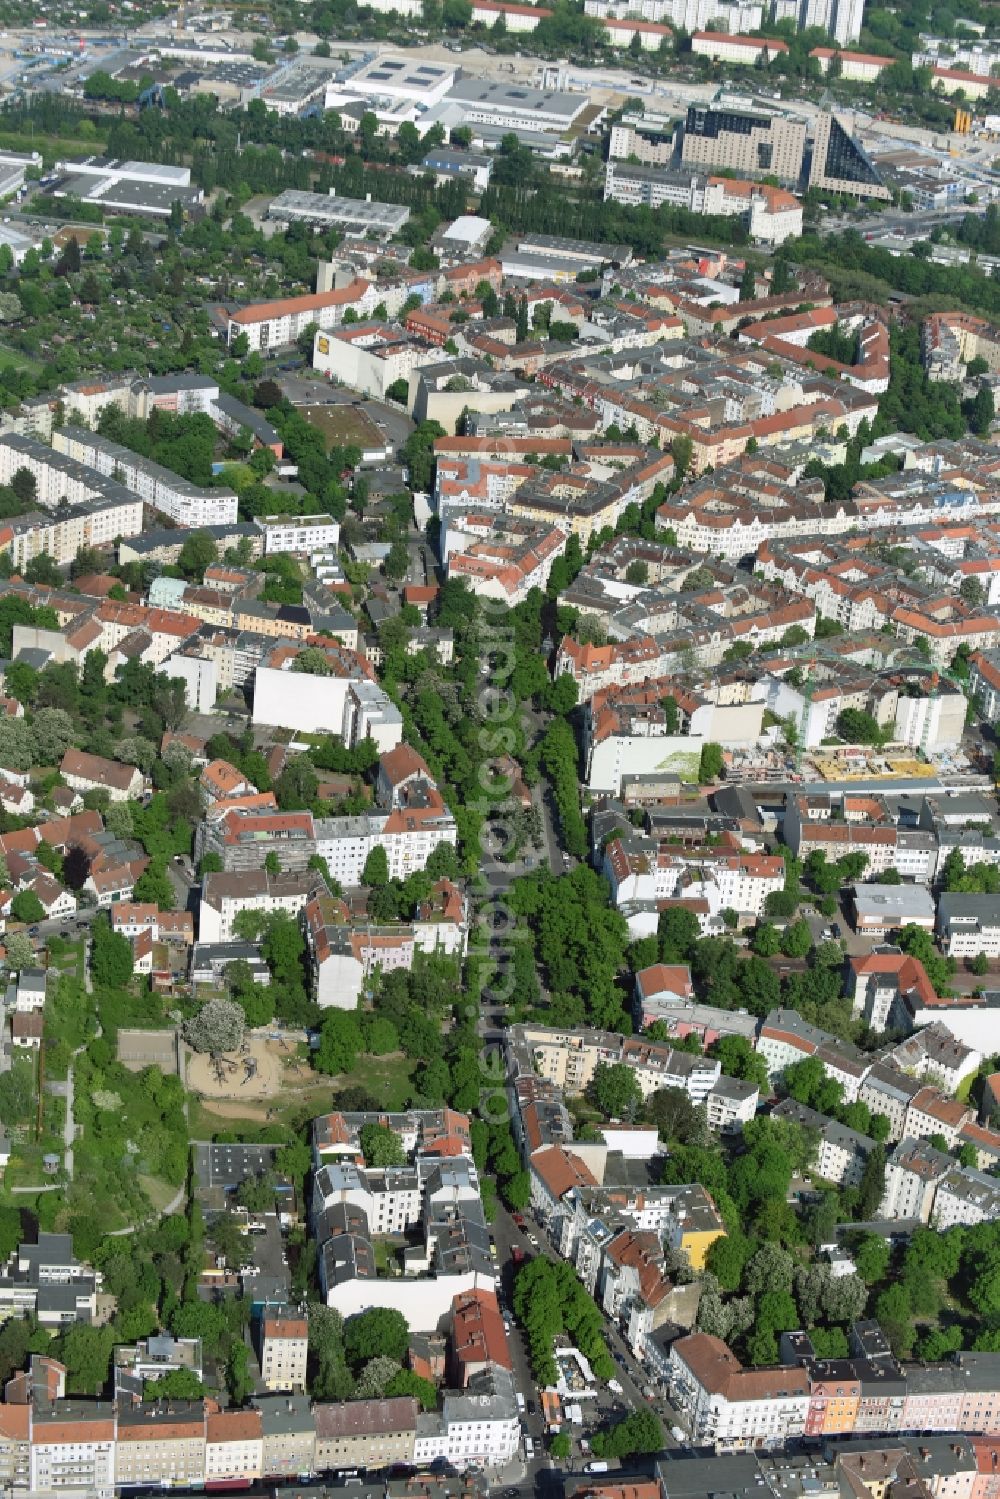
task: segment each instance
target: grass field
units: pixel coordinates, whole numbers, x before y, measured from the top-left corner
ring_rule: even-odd
[[[31,374],[39,374],[43,367],[42,362],[22,353],[18,350],[0,341],[0,365],[11,363]]]
[[[62,137],[43,134],[39,132],[27,135],[18,132],[0,131],[0,148],[16,152],[41,151],[47,165],[63,157],[80,158],[99,153],[106,142],[106,136],[99,131],[92,137]]]
[[[156,1212],[163,1212],[167,1206],[176,1196],[177,1188],[158,1178],[143,1174],[139,1176],[139,1182]]]
[[[390,1111],[398,1111],[402,1109],[412,1090],[412,1075],[416,1065],[414,1060],[398,1055],[386,1057],[362,1057],[353,1071],[331,1080],[335,1092],[352,1086],[364,1088],[378,1100],[380,1105]]]

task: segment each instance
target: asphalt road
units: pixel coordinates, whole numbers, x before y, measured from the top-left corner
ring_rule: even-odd
[[[584,1426],[570,1429],[574,1439],[573,1464],[578,1472],[589,1459],[577,1444],[577,1434],[587,1436],[607,1421],[621,1418],[631,1409],[653,1406],[664,1422],[667,1449],[677,1446],[668,1429],[679,1418],[664,1399],[649,1400],[643,1392],[650,1381],[613,1324],[605,1319],[605,1335],[617,1366],[615,1378],[624,1392],[616,1396],[611,1390],[601,1389],[597,1399],[583,1399]],[[492,1231],[498,1250],[503,1301],[508,1308],[513,1307],[513,1282],[515,1274],[512,1252],[515,1247],[522,1249],[527,1257],[543,1254],[554,1264],[562,1263],[562,1258],[548,1242],[542,1228],[526,1213],[526,1230],[519,1229],[506,1209],[499,1203]],[[530,1406],[523,1423],[538,1452],[543,1442],[544,1428],[525,1341],[514,1320],[509,1342],[517,1387],[526,1393]],[[498,1029],[484,1031],[484,1039],[499,1040],[502,1034]],[[535,1239],[537,1247],[529,1242],[529,1235]],[[537,1460],[529,1469],[540,1467]]]

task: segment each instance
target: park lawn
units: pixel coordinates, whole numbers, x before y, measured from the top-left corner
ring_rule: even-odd
[[[209,1141],[222,1132],[239,1139],[257,1140],[266,1123],[263,1116],[232,1117],[216,1113],[210,1108],[206,1108],[201,1099],[189,1091],[186,1095],[188,1102],[189,1129],[191,1140]]]
[[[171,1184],[157,1177],[144,1174],[140,1174],[138,1178],[140,1185],[148,1198],[154,1210],[161,1214],[177,1195],[177,1188]]]
[[[367,1055],[360,1057],[354,1069],[332,1080],[336,1092],[352,1086],[363,1088],[378,1100],[379,1106],[389,1111],[401,1111],[412,1092],[412,1076],[417,1062],[398,1053],[390,1056],[378,1057]]]
[[[0,365],[11,363],[31,374],[39,374],[43,368],[42,362],[29,356],[14,348],[0,341]]]

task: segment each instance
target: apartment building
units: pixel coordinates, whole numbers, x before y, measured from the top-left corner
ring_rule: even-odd
[[[909,1029],[906,1013],[915,1006],[921,1009],[936,1004],[937,997],[924,968],[919,960],[901,952],[880,951],[850,959],[847,980],[847,991],[852,1000],[852,1008],[874,1031],[885,1031],[890,1025],[903,1024]]]
[[[719,1079],[720,1069],[716,1060],[674,1050],[668,1044],[596,1030],[563,1031],[557,1028],[525,1025],[512,1028],[512,1045],[525,1047],[532,1058],[536,1073],[569,1094],[583,1092],[589,1086],[599,1065],[623,1063],[632,1069],[644,1097],[664,1087],[676,1087],[688,1093],[694,1102],[703,1102]]]
[[[691,36],[691,50],[694,55],[706,57],[714,61],[721,61],[750,66],[765,66],[777,57],[788,52],[787,44],[776,38],[739,35],[710,31],[698,31]]]
[[[95,1401],[57,1400],[50,1405],[33,1407],[31,1415],[30,1458],[30,1493],[37,1494],[72,1489],[89,1491],[105,1499],[111,1499],[115,1491],[116,1418],[114,1405]]]
[[[743,1125],[756,1116],[760,1096],[759,1089],[756,1085],[747,1081],[721,1075],[706,1097],[707,1121],[709,1129],[725,1135],[741,1133]]]
[[[715,1241],[726,1234],[723,1219],[710,1194],[699,1182],[668,1188],[663,1198],[662,1232],[665,1243],[671,1248],[683,1254],[696,1272],[704,1269],[708,1252]]]
[[[807,1334],[796,1332],[782,1337],[782,1368],[744,1370],[726,1344],[700,1333],[673,1343],[666,1368],[675,1401],[690,1424],[693,1440],[711,1442],[720,1453],[777,1447],[798,1424],[797,1387],[786,1383],[795,1374],[804,1377],[806,1394],[805,1434],[813,1438],[873,1435],[878,1451],[863,1443],[840,1448],[829,1479],[850,1494],[871,1493],[897,1481],[916,1492],[959,1496],[975,1492],[976,1472],[993,1471],[988,1452],[986,1466],[953,1435],[963,1431],[992,1431],[997,1411],[997,1356],[958,1352],[948,1363],[899,1365],[876,1323],[854,1323],[850,1330],[851,1357],[837,1360],[817,1359]],[[762,1389],[773,1391],[777,1407],[771,1411],[754,1406],[753,1397]],[[905,1430],[921,1433],[886,1445],[886,1436]],[[949,1433],[947,1454],[935,1443],[934,1432]]]
[[[112,485],[120,494],[97,496],[60,510],[54,515],[36,513],[12,518],[6,522],[0,536],[0,545],[4,545],[4,536],[9,535],[6,544],[15,569],[21,573],[34,557],[47,553],[60,566],[70,563],[82,547],[104,547],[120,538],[136,536],[142,532],[142,501],[128,493],[123,486]]]
[[[399,969],[410,970],[418,948],[413,925],[379,926],[366,921],[352,922],[343,902],[322,893],[309,899],[304,908],[302,921],[307,943],[316,1003],[324,1008],[354,1009],[376,969],[383,974]]]
[[[301,1394],[306,1389],[306,1367],[308,1343],[308,1325],[304,1316],[282,1308],[273,1309],[266,1308],[260,1321],[260,1360],[261,1376],[266,1389],[275,1392],[288,1391]]]
[[[292,516],[287,515],[256,517],[256,524],[264,534],[264,555],[282,552],[304,554],[328,547],[338,547],[340,528],[339,523],[326,513]],[[356,648],[356,630],[353,640],[345,640],[341,643]]]
[[[844,81],[870,83],[877,82],[883,73],[894,65],[895,58],[820,46],[811,49],[809,57],[815,59],[823,76],[830,72],[831,66],[837,66]]]
[[[466,1388],[474,1377],[494,1366],[512,1370],[512,1361],[503,1320],[495,1293],[483,1290],[475,1290],[455,1297],[452,1304],[450,1348],[453,1379],[456,1386]]]
[[[341,326],[347,311],[352,310],[361,318],[369,317],[380,299],[376,287],[359,277],[345,287],[243,307],[231,315],[228,327],[228,340],[231,346],[239,336],[245,335],[250,350],[263,353],[292,345],[304,330],[312,325],[324,332]],[[289,192],[281,196],[299,218],[308,218],[315,200],[316,213],[331,217],[350,201],[316,194]],[[396,210],[405,220],[410,215],[407,207]],[[270,207],[272,213],[281,200],[277,198]]]
[[[904,1138],[893,1151],[886,1164],[885,1189],[879,1212],[880,1217],[916,1219],[924,1223],[930,1223],[937,1187],[954,1165],[951,1158],[925,1140]]]
[[[635,1012],[640,1029],[645,1029],[663,1016],[665,1012],[680,1003],[690,1002],[695,996],[689,965],[674,965],[656,964],[638,972],[635,977]]]
[[[414,1460],[418,1405],[414,1397],[397,1397],[383,1400],[363,1400],[313,1405],[316,1434],[316,1467],[318,1471],[342,1471],[351,1469],[388,1467],[395,1463],[410,1463]]]
[[[956,1094],[964,1080],[977,1072],[983,1060],[982,1053],[958,1040],[943,1024],[932,1022],[900,1042],[888,1053],[885,1060],[910,1076],[933,1084],[947,1094]]]
[[[685,1418],[693,1442],[731,1451],[781,1445],[804,1435],[810,1400],[810,1384],[806,1370],[795,1368],[745,1369],[723,1340],[699,1333],[675,1341],[670,1353],[671,1397]]]
[[[610,881],[613,902],[620,908],[634,902],[657,902],[682,896],[707,899],[712,916],[730,907],[746,919],[763,915],[767,895],[784,887],[784,864],[777,856],[729,851],[723,847],[687,849],[637,835],[612,839],[604,848],[601,873]]]
[[[969,1167],[953,1167],[938,1184],[933,1202],[933,1225],[942,1232],[955,1225],[971,1226],[1000,1219],[1000,1187],[995,1176]]]
[[[769,1074],[773,1079],[779,1077],[786,1067],[814,1054],[832,1038],[827,1033],[803,1020],[797,1011],[777,1009],[769,1012],[761,1025],[757,1041],[757,1050],[767,1063]]]
[[[813,149],[809,178],[809,187],[868,200],[891,201],[891,191],[882,181],[877,169],[858,139],[852,136],[836,116],[828,112],[816,115]]]
[[[992,720],[996,716],[1000,716],[1000,657],[995,653],[984,651],[973,656],[970,662],[970,677],[969,684],[971,694],[982,701],[984,714]]]
[[[236,873],[210,872],[205,875],[201,885],[198,926],[200,940],[211,943],[227,942],[233,939],[235,918],[243,911],[254,910],[266,914],[280,911],[296,918],[311,899],[325,889],[321,878],[316,871],[291,872],[273,875],[261,868],[242,870]]]
[[[268,853],[277,853],[283,873],[303,873],[317,850],[314,823],[311,813],[278,813],[268,808],[227,808],[223,802],[209,811],[196,830],[195,857],[197,863],[207,851],[217,854],[228,874],[262,870]]]
[[[413,1459],[419,1463],[443,1459],[462,1471],[471,1465],[497,1469],[510,1462],[521,1448],[522,1430],[513,1377],[510,1371],[492,1364],[488,1369],[473,1376],[464,1391],[445,1391],[441,1418],[419,1417]]]
[[[248,1486],[263,1475],[263,1434],[260,1412],[255,1409],[209,1412],[206,1418],[205,1443],[205,1487],[242,1484]]]
[[[160,511],[181,526],[197,529],[206,525],[226,525],[237,520],[237,496],[224,488],[202,488],[122,446],[81,428],[66,426],[53,432],[53,450],[108,477],[118,477],[121,483],[149,506]]]
[[[305,1394],[290,1394],[286,1393],[256,1397],[254,1404],[260,1414],[262,1435],[262,1470],[265,1479],[300,1480],[316,1472],[316,1427],[313,1411]]]
[[[858,1099],[867,1105],[872,1112],[882,1114],[889,1122],[888,1139],[895,1141],[901,1140],[906,1132],[910,1106],[913,1100],[921,1092],[921,1083],[917,1079],[909,1077],[889,1063],[876,1062],[870,1068],[858,1092]]]
[[[368,855],[377,846],[385,850],[391,878],[405,878],[408,873],[425,868],[431,854],[440,843],[457,844],[457,826],[439,791],[430,781],[418,780],[407,786],[399,802],[389,810],[362,815],[317,819],[315,823],[316,851],[326,860],[332,876],[348,887],[359,886]]]
[[[206,1425],[203,1402],[171,1402],[166,1403],[118,1407],[114,1447],[114,1481],[116,1489],[155,1486],[168,1483],[179,1488],[200,1486],[205,1483]]]
[[[567,536],[561,529],[512,515],[487,512],[457,511],[449,507],[442,516],[441,553],[449,578],[464,578],[474,594],[513,606],[523,601],[533,589],[544,589],[553,563],[565,551]]]
[[[692,105],[688,109],[684,130],[681,158],[686,166],[728,168],[740,175],[772,175],[783,181],[797,183],[802,170],[806,139],[806,126],[802,121],[774,112],[764,112],[748,102],[727,107]]]
[[[254,674],[253,722],[306,732],[336,733],[351,746],[371,736],[383,751],[393,748],[402,740],[402,718],[389,697],[375,682],[372,668],[354,649],[331,640],[317,638],[308,648],[323,650],[330,670],[325,675],[309,674],[308,690],[303,690],[302,673],[294,666],[301,654],[301,647],[280,640],[262,658]],[[280,636],[284,633],[279,619],[270,633]],[[310,625],[305,634],[315,635],[315,627]]]
[[[814,1166],[820,1176],[836,1185],[857,1186],[861,1182],[866,1164],[877,1143],[873,1139],[791,1099],[785,1099],[771,1111],[771,1117],[788,1121],[815,1133],[817,1144]]]

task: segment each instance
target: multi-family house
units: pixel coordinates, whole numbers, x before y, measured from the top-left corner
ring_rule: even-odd
[[[299,1393],[305,1390],[308,1341],[308,1325],[305,1317],[286,1308],[273,1308],[267,1307],[260,1319],[260,1362],[261,1376],[266,1390]]]
[[[927,1224],[931,1219],[935,1196],[938,1187],[953,1165],[951,1158],[925,1140],[903,1138],[886,1162],[884,1195],[878,1211],[880,1217],[916,1219]]]
[[[413,1462],[418,1408],[414,1397],[404,1396],[381,1400],[373,1399],[331,1403],[316,1403],[313,1408],[316,1435],[315,1458],[317,1471],[341,1471],[365,1467],[382,1468]]]
[[[887,1063],[877,1062],[872,1065],[858,1093],[858,1100],[867,1105],[873,1115],[880,1114],[889,1120],[888,1138],[893,1141],[901,1140],[906,1132],[909,1109],[913,1100],[921,1091],[921,1083]]]
[[[861,1016],[873,1031],[883,1031],[892,1026],[910,1027],[907,1011],[909,998],[921,1008],[936,1001],[936,995],[922,963],[917,959],[898,951],[880,951],[850,958],[848,969],[848,992],[854,1013]]]
[[[285,1482],[308,1477],[316,1472],[316,1423],[308,1400],[303,1393],[285,1393],[256,1397],[254,1404],[260,1416],[262,1437],[262,1473],[265,1480],[273,1479]]]
[[[116,1418],[114,1406],[100,1402],[67,1400],[58,1400],[51,1404],[35,1403],[32,1408],[30,1443],[30,1492],[37,1494],[71,1488],[84,1489],[98,1496],[113,1496],[115,1491]]]
[[[814,1159],[815,1170],[826,1180],[838,1185],[855,1186],[861,1183],[866,1163],[877,1143],[873,1139],[791,1099],[786,1099],[772,1110],[771,1117],[792,1122],[815,1134],[816,1148]]]
[[[713,1446],[719,1450],[735,1451],[782,1445],[803,1436],[810,1402],[809,1377],[803,1369],[785,1367],[774,1369],[745,1369],[723,1341],[701,1332],[676,1340],[670,1354],[671,1397],[683,1417],[694,1442]]]
[[[263,1431],[260,1410],[250,1408],[211,1412],[206,1417],[205,1444],[205,1486],[234,1486],[238,1484],[249,1487],[263,1476]]]
[[[203,1402],[169,1401],[118,1408],[114,1449],[114,1481],[117,1489],[170,1486],[182,1487],[200,1487],[205,1481],[206,1420]]]

